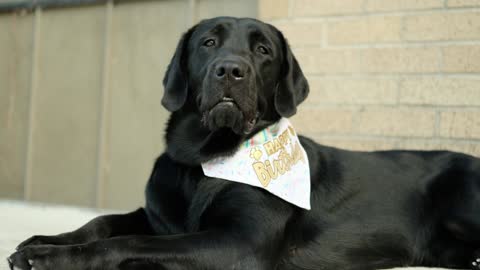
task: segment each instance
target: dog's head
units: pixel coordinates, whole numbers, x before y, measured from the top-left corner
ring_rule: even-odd
[[[224,128],[232,129],[236,134],[243,135],[251,133],[259,120],[275,121],[281,117],[289,117],[296,113],[296,106],[306,98],[309,90],[307,81],[281,32],[272,26],[253,19],[243,18],[220,17],[202,21],[193,27],[181,38],[163,81],[165,89],[162,105],[171,112],[183,109],[192,110],[200,114],[203,124],[212,131]]]

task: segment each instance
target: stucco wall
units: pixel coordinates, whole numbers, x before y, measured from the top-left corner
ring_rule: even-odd
[[[40,10],[10,14],[0,14],[0,198],[18,199],[95,207],[132,209],[143,204],[143,191],[154,161],[164,148],[163,133],[168,114],[160,105],[163,88],[161,83],[164,73],[180,35],[193,23],[203,18],[224,14],[257,17],[257,1],[213,0],[161,0],[157,1],[134,1],[113,5],[111,1],[107,5]]]

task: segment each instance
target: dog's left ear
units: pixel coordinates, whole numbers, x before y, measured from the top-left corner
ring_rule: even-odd
[[[283,117],[288,117],[292,116],[296,113],[298,105],[305,100],[309,92],[309,87],[308,82],[303,73],[285,38],[281,32],[277,30],[277,32],[280,38],[282,45],[283,60],[281,77],[277,86],[274,99],[276,111]]]
[[[168,110],[172,112],[179,110],[185,103],[188,95],[188,84],[186,67],[188,55],[187,51],[188,49],[188,42],[194,30],[194,26],[182,36],[177,46],[176,50],[167,70],[163,80],[164,92],[162,100],[162,105]]]

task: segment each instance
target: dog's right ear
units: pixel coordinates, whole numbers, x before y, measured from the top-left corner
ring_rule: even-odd
[[[182,36],[178,44],[175,52],[168,67],[163,80],[164,92],[161,104],[168,110],[172,112],[179,110],[186,102],[188,91],[187,68],[186,69],[188,54],[187,52],[188,48],[188,42],[194,30],[194,26]]]

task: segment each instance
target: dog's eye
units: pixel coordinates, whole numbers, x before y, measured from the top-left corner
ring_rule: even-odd
[[[264,55],[269,54],[269,53],[268,49],[264,46],[260,45],[259,47],[258,45],[257,51]]]
[[[208,39],[204,41],[203,46],[210,47],[214,46],[216,43],[215,44],[215,40],[212,39]]]

